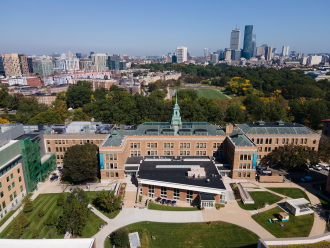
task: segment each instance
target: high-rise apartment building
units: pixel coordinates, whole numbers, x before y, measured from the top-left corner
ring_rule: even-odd
[[[252,37],[252,48],[251,57],[255,57],[256,55],[256,34],[253,34]]]
[[[309,65],[311,66],[314,65],[320,64],[322,60],[322,56],[312,55],[310,55],[307,60]]]
[[[0,56],[0,74],[1,76],[5,76],[4,66],[3,65],[2,56]]]
[[[257,47],[257,50],[256,55],[258,56],[262,56],[263,54],[264,56],[265,50],[264,46],[259,46],[261,47]]]
[[[241,50],[231,50],[231,59],[235,61],[238,61],[241,57]]]
[[[265,50],[265,60],[270,61],[272,58],[272,47],[270,46],[268,47],[266,47]]]
[[[177,63],[183,63],[187,61],[187,47],[184,47],[180,46],[182,47],[177,47],[176,53],[177,59]]]
[[[30,68],[30,64],[28,60],[28,57],[22,54],[17,55],[19,56],[20,66],[22,74],[26,75],[24,76],[29,76],[32,72],[32,68]]]
[[[204,48],[204,57],[207,57],[208,55],[208,49],[206,48]]]
[[[96,53],[98,54],[93,54],[91,55],[92,59],[93,66],[94,64],[96,68],[96,71],[106,71],[107,69],[106,65],[107,61],[107,56],[108,55],[104,54]]]
[[[248,60],[251,58],[252,48],[252,41],[253,25],[246,25],[245,28],[244,38],[243,51],[242,57],[243,57]]]
[[[211,53],[211,61],[213,64],[217,64],[219,60],[219,57],[217,53],[213,53],[212,55]]]
[[[240,29],[236,29],[238,28],[234,29],[233,29],[231,33],[230,45],[230,49],[233,50],[239,50],[240,48],[240,38],[241,34]]]
[[[172,57],[172,63],[177,63],[177,57],[178,56],[174,55]]]
[[[282,49],[282,56],[288,56],[289,54],[289,46],[283,46]]]
[[[228,61],[232,60],[231,59],[231,51],[233,50],[229,49],[226,49],[223,53],[224,59]]]
[[[13,53],[9,54],[2,54],[2,59],[3,67],[5,72],[5,76],[9,77],[12,76],[21,76],[21,71],[19,58],[17,53]]]
[[[66,71],[71,70],[79,70],[79,59],[77,58],[57,58],[59,59],[55,59],[55,69],[59,71],[63,71],[62,70]]]

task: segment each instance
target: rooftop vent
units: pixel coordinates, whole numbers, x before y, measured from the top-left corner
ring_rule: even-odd
[[[205,169],[203,167],[201,168],[191,167],[190,171],[188,171],[188,177],[198,178],[202,178],[206,177]]]
[[[258,125],[265,125],[265,123],[266,122],[262,121],[262,119],[256,123],[258,123]]]
[[[282,118],[279,122],[278,120],[277,123],[279,125],[284,125],[286,123],[282,121]]]

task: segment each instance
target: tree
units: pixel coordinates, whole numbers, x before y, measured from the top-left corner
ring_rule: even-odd
[[[168,88],[166,87],[164,87],[163,90],[164,95],[167,96],[168,92]]]
[[[60,92],[59,91],[56,95],[56,100],[61,100],[66,101],[66,92],[64,91]]]
[[[70,115],[70,111],[69,113],[66,102],[64,100],[60,100],[56,99],[55,100],[52,104],[52,106],[53,110],[54,110],[58,113],[60,114],[61,118],[63,121],[64,123],[64,120]]]
[[[121,196],[116,196],[114,190],[109,192],[104,190],[96,195],[95,194],[94,204],[100,208],[100,209],[110,213],[116,210],[120,209],[122,200]]]
[[[106,96],[108,92],[108,90],[101,86],[97,88],[94,92],[94,96],[95,100],[106,99]]]
[[[73,113],[73,117],[72,120],[75,121],[89,121],[91,120],[91,116],[90,118],[86,113],[85,114],[81,108],[77,108],[79,109],[75,109]]]
[[[36,227],[34,227],[32,233],[32,237],[34,238],[38,238],[38,229],[37,231]]]
[[[85,104],[91,102],[91,96],[93,95],[92,86],[90,82],[86,81],[78,81],[76,85],[71,85],[67,91],[66,94],[67,100],[67,104],[69,107],[76,108],[81,107]]]
[[[43,217],[45,213],[43,209],[41,209],[38,211],[38,215],[41,219]]]
[[[33,204],[33,203],[30,198],[29,198],[24,205],[23,212],[28,213],[32,211],[34,207]]]
[[[75,182],[82,182],[88,180],[94,180],[98,174],[99,167],[98,158],[98,147],[93,144],[87,143],[84,145],[76,145],[71,147],[66,151],[63,162],[64,164],[62,174],[63,177],[70,177]]]
[[[42,112],[38,114],[34,117],[28,120],[30,121],[26,122],[29,124],[64,124],[64,120],[58,111],[51,109],[49,109],[44,112]]]
[[[8,108],[15,110],[17,110],[19,106],[20,99],[24,97],[24,95],[16,93],[12,95],[9,95],[8,98]]]
[[[79,237],[82,233],[89,218],[91,210],[88,207],[89,200],[87,195],[85,191],[77,187],[67,198],[67,200],[63,210],[63,214],[60,216],[59,221],[57,227],[59,233],[65,233],[69,228],[73,236],[78,235]]]
[[[113,240],[116,246],[123,247],[128,246],[129,244],[128,230],[125,228],[121,228],[116,231],[115,231],[113,236]]]
[[[243,123],[245,120],[245,115],[243,111],[242,106],[240,103],[232,103],[228,109],[226,115],[227,115],[226,120],[228,122],[235,123],[233,124]]]
[[[17,113],[17,115],[21,117],[21,121],[24,123],[27,123],[31,118],[35,117],[40,113],[46,111],[48,108],[49,107],[45,104],[39,104],[37,99],[35,98],[37,97],[24,97],[19,100],[19,106],[16,113]]]
[[[52,226],[56,225],[57,219],[54,215],[53,211],[52,213],[51,211],[50,213],[44,223],[44,224],[48,226]]]
[[[3,84],[1,84],[0,87],[0,107],[7,107],[8,103],[8,101],[9,93],[8,95],[9,90],[7,85]]]
[[[165,93],[164,95],[163,91],[159,90],[155,90],[154,92],[153,90],[149,96],[150,97],[155,97],[160,100],[163,100],[165,97]]]
[[[22,229],[20,225],[18,220],[14,219],[12,226],[12,233],[13,237],[17,239],[21,237],[20,236],[22,235]]]
[[[59,195],[57,201],[57,206],[63,206],[64,204],[64,194],[63,193]]]
[[[18,221],[22,229],[23,228],[24,228],[28,226],[29,224],[29,220],[23,212],[21,212],[18,216]]]
[[[326,163],[329,163],[330,159],[330,141],[328,137],[324,135],[321,135],[321,137],[318,150],[318,155],[320,159],[321,160]]]
[[[9,124],[10,122],[6,119],[4,119],[0,117],[0,124]]]

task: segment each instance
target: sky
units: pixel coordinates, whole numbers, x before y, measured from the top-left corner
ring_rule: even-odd
[[[152,1],[142,0],[115,0],[58,0],[54,1],[26,0],[0,0],[2,23],[0,37],[0,53],[23,53],[27,55],[37,54],[37,55],[57,53],[88,53],[92,51],[96,53],[123,54],[138,56],[165,55],[176,50],[176,46],[185,46],[192,56],[202,56],[205,48],[214,51],[220,49],[229,48],[231,30],[237,27],[241,29],[241,47],[243,46],[244,32],[245,25],[253,25],[253,32],[256,36],[257,47],[267,43],[281,53],[283,45],[288,45],[291,53],[293,46],[298,53],[330,53],[329,0],[275,0],[207,0],[199,1],[191,0],[187,1],[183,0]]]

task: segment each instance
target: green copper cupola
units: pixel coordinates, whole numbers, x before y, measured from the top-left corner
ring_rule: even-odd
[[[180,113],[180,109],[178,104],[177,101],[177,93],[176,95],[176,102],[174,106],[173,111],[171,122],[171,125],[182,125]]]

